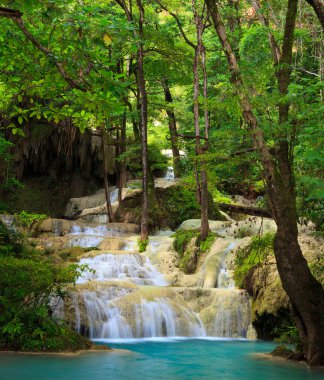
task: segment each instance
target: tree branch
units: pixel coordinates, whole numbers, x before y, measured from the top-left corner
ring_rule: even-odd
[[[278,64],[280,59],[281,54],[280,49],[277,43],[273,34],[269,31],[268,30],[268,35],[272,52],[275,64]],[[269,28],[269,23],[268,21],[263,14],[259,0],[251,0],[253,7],[255,10],[258,16],[258,18],[261,24],[266,27]]]
[[[57,69],[60,73],[65,81],[72,87],[80,90],[85,91],[84,87],[82,85],[79,81],[74,80],[65,70],[62,64],[56,60],[54,56],[51,51],[41,44],[29,31],[25,26],[21,17],[22,15],[21,11],[4,8],[0,8],[0,16],[6,17],[11,19],[18,27],[23,33],[28,40],[39,50],[50,60],[53,61]]]
[[[5,17],[11,18],[14,17],[21,17],[23,14],[18,10],[10,9],[2,7],[0,7],[0,16]]]
[[[178,17],[175,13],[169,11],[167,7],[162,4],[160,0],[156,0],[156,1],[162,9],[169,13],[175,20],[180,31],[180,32],[184,39],[186,43],[194,49],[196,48],[196,46],[193,42],[188,39],[184,31],[181,23]]]
[[[321,24],[323,29],[324,29],[324,0],[306,0],[307,3],[311,5],[315,12]]]

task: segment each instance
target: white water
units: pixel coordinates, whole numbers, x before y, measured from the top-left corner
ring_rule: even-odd
[[[112,237],[120,235],[119,232],[111,228],[109,228],[105,225],[99,225],[94,227],[84,226],[82,227],[78,225],[72,225],[69,235],[71,237],[70,242],[70,246],[73,247],[77,246],[85,248],[96,247],[103,241],[105,237]]]
[[[235,285],[234,280],[229,276],[226,266],[225,268],[221,268],[217,279],[217,287],[219,288],[230,289],[234,289],[235,287]]]
[[[117,188],[113,190],[109,193],[110,197],[110,202],[113,203],[117,202],[118,200],[118,195],[119,189]]]
[[[157,271],[148,258],[139,254],[102,254],[91,258],[85,258],[80,260],[80,264],[86,264],[96,272],[86,272],[77,281],[77,283],[84,283],[92,280],[101,281],[109,281],[120,280],[129,282],[139,285],[168,286],[161,273]]]
[[[217,279],[217,288],[229,289],[233,289],[235,288],[235,284],[234,280],[230,275],[227,269],[226,259],[229,252],[235,248],[236,244],[235,242],[231,242],[227,248],[223,251],[222,257],[221,266]]]
[[[109,294],[103,293],[99,296],[94,292],[87,291],[78,296],[82,299],[73,298],[73,307],[77,316],[76,321],[76,330],[81,333],[82,327],[81,322],[88,326],[88,334],[90,338],[97,339],[127,339],[140,338],[163,337],[186,336],[196,337],[198,336],[205,337],[206,333],[201,321],[197,315],[188,309],[184,307],[177,308],[169,303],[169,300],[162,298],[157,298],[152,301],[143,300],[139,303],[130,305],[126,308],[118,307],[116,300],[111,300]],[[85,305],[87,321],[81,321],[80,315],[80,303]]]
[[[174,180],[175,178],[174,170],[173,166],[169,166],[168,165],[166,174],[161,178],[168,180]]]
[[[232,243],[221,253],[222,263],[217,282],[219,290],[215,289],[206,290],[206,294],[191,293],[191,288],[186,288],[189,299],[186,303],[177,288],[168,288],[167,283],[163,276],[144,254],[133,253],[137,246],[136,241],[132,238],[123,245],[124,253],[103,253],[96,256],[81,259],[79,264],[87,264],[92,270],[85,273],[77,281],[79,288],[78,292],[74,292],[71,301],[65,308],[60,307],[55,311],[56,316],[60,316],[75,321],[75,329],[93,339],[106,339],[111,341],[141,339],[187,337],[204,338],[208,337],[235,338],[246,338],[251,317],[249,299],[246,293],[235,290],[233,282],[227,271],[225,260],[227,255],[234,247],[236,243]],[[83,238],[83,246],[93,246],[97,239],[103,239],[107,236],[113,236],[117,234],[105,226],[91,227],[85,227],[73,226],[69,235],[78,240],[78,245]],[[163,249],[159,242],[152,238],[147,251],[156,258],[156,251]],[[192,310],[188,302],[192,302],[198,310]]]

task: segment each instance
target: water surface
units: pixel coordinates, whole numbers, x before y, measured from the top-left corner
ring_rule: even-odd
[[[111,347],[131,350],[127,352],[106,353],[102,352],[83,354],[75,357],[4,354],[0,354],[0,379],[7,380],[86,380],[127,380],[166,379],[170,380],[199,379],[218,379],[275,380],[280,379],[289,380],[324,379],[324,371],[314,371],[300,364],[277,362],[255,358],[252,354],[269,352],[273,349],[274,345],[270,343],[258,342],[225,340],[164,340],[144,340],[125,343],[109,343]]]

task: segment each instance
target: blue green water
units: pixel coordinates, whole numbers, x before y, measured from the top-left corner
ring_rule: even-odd
[[[191,379],[221,379],[272,380],[283,379],[287,380],[324,379],[324,372],[311,370],[300,364],[277,362],[257,358],[252,354],[269,352],[273,349],[274,345],[270,343],[260,342],[237,341],[197,340],[176,340],[172,341],[142,341],[134,343],[120,343],[108,344],[112,347],[130,350],[130,352],[121,352],[107,353],[103,352],[83,354],[74,357],[7,354],[0,354],[0,380],[90,380],[109,380],[166,379],[170,380]]]

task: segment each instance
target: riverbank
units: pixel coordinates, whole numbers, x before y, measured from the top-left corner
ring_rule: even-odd
[[[21,351],[0,351],[0,355],[16,355],[39,356],[51,356],[72,357],[76,357],[84,354],[95,353],[107,353],[128,354],[132,354],[132,351],[128,350],[122,349],[111,348],[105,345],[98,345],[94,344],[90,349],[86,350],[80,350],[68,352],[43,352]]]

